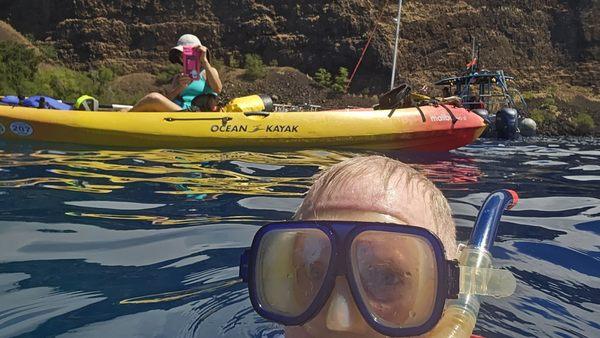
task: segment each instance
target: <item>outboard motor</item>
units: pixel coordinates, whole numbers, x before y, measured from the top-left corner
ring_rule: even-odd
[[[512,108],[502,108],[497,112],[495,125],[498,138],[503,139],[515,139],[519,136],[518,121],[518,113],[516,109]]]

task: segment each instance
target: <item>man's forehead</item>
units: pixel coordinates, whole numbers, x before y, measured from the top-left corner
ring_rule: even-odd
[[[334,211],[376,212],[382,214],[389,215],[401,221],[405,224],[418,225],[426,227],[430,222],[431,214],[424,210],[427,206],[422,189],[413,182],[406,184],[403,180],[391,179],[387,182],[383,182],[382,178],[369,175],[369,177],[363,177],[344,184],[330,185],[323,187],[309,195],[303,204],[302,214],[312,216]]]
[[[423,176],[405,164],[387,159],[373,156],[357,160],[353,163],[335,166],[328,170],[314,183],[296,214],[295,219],[349,220],[392,223],[400,223],[425,228],[440,238],[452,257],[456,252],[455,229],[447,202],[437,188]]]

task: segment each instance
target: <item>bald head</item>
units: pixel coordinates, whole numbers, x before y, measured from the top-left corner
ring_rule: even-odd
[[[455,226],[448,203],[442,193],[423,175],[404,163],[381,156],[368,156],[349,159],[333,166],[321,174],[310,189],[296,214],[294,219],[341,219],[346,216],[350,220],[356,220],[359,214],[367,215],[365,220],[395,222],[426,228],[439,237],[444,245],[447,258],[455,258],[456,248]],[[377,215],[376,219],[371,219],[370,215]]]

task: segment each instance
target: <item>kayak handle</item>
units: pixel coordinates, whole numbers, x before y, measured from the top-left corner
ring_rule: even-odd
[[[168,122],[187,121],[221,121],[224,127],[226,124],[234,118],[229,117],[215,118],[179,118],[167,117],[163,119]]]

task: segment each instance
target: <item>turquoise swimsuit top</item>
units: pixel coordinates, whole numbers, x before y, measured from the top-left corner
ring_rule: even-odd
[[[191,107],[193,99],[198,95],[207,94],[214,94],[214,92],[207,83],[205,75],[205,71],[203,70],[200,75],[200,79],[196,81],[191,82],[181,93],[178,97],[173,100],[173,102],[180,106],[183,109],[187,109]]]

